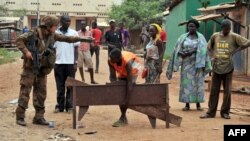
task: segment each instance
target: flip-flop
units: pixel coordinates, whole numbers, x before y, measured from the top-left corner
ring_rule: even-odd
[[[203,111],[204,109],[200,107],[197,107],[197,111]]]
[[[128,124],[126,121],[119,120],[115,122],[115,124],[114,122],[112,126],[115,127],[120,127],[124,126]]]
[[[185,107],[181,110],[185,111],[189,111],[191,109],[189,107]]]

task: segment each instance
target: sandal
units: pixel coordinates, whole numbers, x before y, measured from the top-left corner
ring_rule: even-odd
[[[124,121],[119,119],[118,121],[114,122],[112,126],[115,127],[120,127],[124,126],[128,124],[127,120]]]
[[[190,107],[185,107],[181,110],[185,111],[189,111],[190,109]]]
[[[215,117],[207,114],[203,114],[205,115],[200,116],[201,119],[212,118],[213,118]]]
[[[197,111],[203,111],[204,109],[200,107],[197,107]]]

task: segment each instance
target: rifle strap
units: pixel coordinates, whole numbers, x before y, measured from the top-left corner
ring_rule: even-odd
[[[46,47],[45,44],[44,40],[41,29],[39,28],[37,28],[38,37],[39,37],[43,46]]]

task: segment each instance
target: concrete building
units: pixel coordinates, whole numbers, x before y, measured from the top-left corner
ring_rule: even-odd
[[[31,28],[37,25],[37,17],[39,18],[38,19],[46,15],[55,15],[59,17],[63,15],[69,15],[71,18],[71,28],[78,30],[80,27],[81,23],[85,23],[90,26],[92,21],[97,21],[98,25],[101,26],[107,26],[106,20],[108,17],[107,12],[113,4],[120,4],[122,0],[52,0],[1,0],[0,5],[4,5],[11,11],[17,10],[24,9],[27,11],[27,15],[23,18],[24,25],[26,25],[30,28]]]

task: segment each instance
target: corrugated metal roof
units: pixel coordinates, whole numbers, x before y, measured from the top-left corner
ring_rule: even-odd
[[[167,3],[167,8],[168,6],[170,11],[180,3],[184,0],[171,0]]]
[[[246,5],[244,4],[243,3],[239,5],[235,5],[235,3],[221,3],[223,4],[219,4],[214,6],[210,6],[206,8],[201,8],[197,9],[198,11],[203,12],[207,12],[217,10],[226,9],[230,8],[239,7],[242,5]]]
[[[214,19],[222,17],[224,17],[220,14],[210,14],[206,15],[201,15],[195,16],[191,16],[192,18],[198,21],[204,21],[212,19]]]
[[[9,21],[19,21],[20,19],[20,17],[0,17],[0,21],[6,21],[4,22]]]

